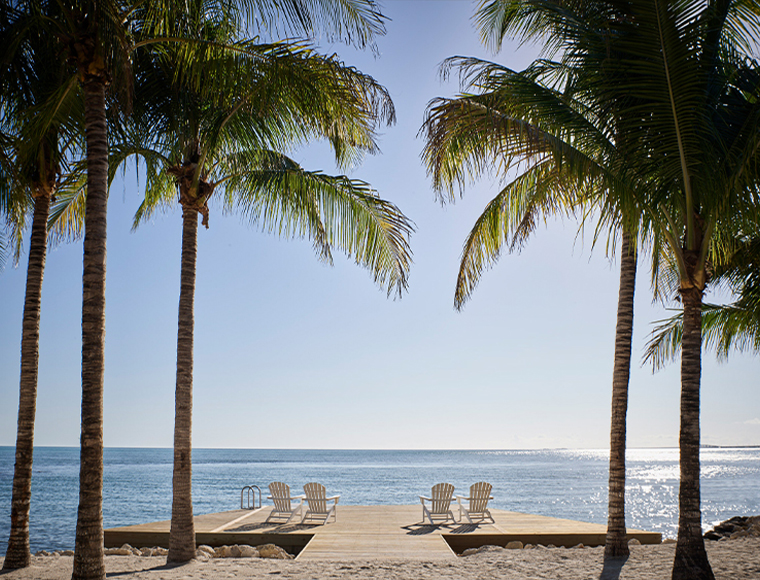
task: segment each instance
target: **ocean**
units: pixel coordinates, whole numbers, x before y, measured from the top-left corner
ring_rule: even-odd
[[[607,512],[608,450],[569,450],[443,451],[194,449],[193,454],[193,502],[196,515],[240,508],[241,488],[258,484],[266,498],[268,482],[285,481],[296,494],[309,480],[325,483],[329,495],[340,494],[340,505],[419,504],[418,496],[428,494],[432,485],[445,480],[455,485],[456,493],[466,492],[472,483],[483,480],[493,484],[494,508],[606,524]],[[105,454],[103,517],[105,528],[171,519],[172,449],[107,448]],[[78,501],[79,448],[47,447],[35,449],[30,534],[32,551],[73,549]],[[661,532],[664,537],[675,537],[678,528],[678,449],[629,449],[627,453],[626,520],[627,527]],[[704,529],[733,515],[760,515],[760,448],[705,449],[701,451],[702,509]],[[0,548],[4,555],[10,527],[10,505],[14,458],[14,447],[0,447]]]

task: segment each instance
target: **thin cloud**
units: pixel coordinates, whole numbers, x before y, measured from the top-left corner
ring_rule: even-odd
[[[760,425],[760,418],[754,418],[744,422],[745,424],[752,425]]]

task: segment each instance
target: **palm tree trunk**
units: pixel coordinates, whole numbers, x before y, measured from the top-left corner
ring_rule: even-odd
[[[625,484],[626,422],[634,310],[634,297],[637,262],[635,239],[624,230],[622,234],[622,246],[619,296],[617,314],[612,396],[608,510],[608,525],[605,549],[605,557],[627,557],[629,553],[626,534],[625,519]]]
[[[683,306],[683,325],[681,382],[680,473],[679,508],[679,525],[672,580],[714,580],[714,576],[706,554],[701,524],[700,487],[700,403],[701,349],[702,345],[701,330],[702,289],[688,288],[681,291]]]
[[[82,418],[80,446],[80,480],[79,501],[72,580],[105,580],[102,505],[103,463],[103,412],[105,317],[106,243],[108,149],[105,98],[105,84],[102,79],[95,77],[83,81],[85,100],[85,122],[88,172],[83,269],[82,345]]]
[[[30,562],[29,516],[30,512],[34,438],[36,406],[39,350],[39,331],[42,285],[46,258],[47,240],[47,222],[51,200],[49,192],[41,191],[36,197],[30,242],[21,343],[21,363],[17,433],[11,507],[11,529],[3,569],[7,570],[28,567]]]
[[[175,397],[175,418],[172,514],[168,557],[167,562],[185,562],[195,557],[195,538],[192,502],[192,464],[191,460],[192,438],[191,434],[192,418],[193,356],[194,313],[194,297],[196,273],[198,212],[195,208],[183,206],[183,227],[180,300],[179,305],[176,388]]]

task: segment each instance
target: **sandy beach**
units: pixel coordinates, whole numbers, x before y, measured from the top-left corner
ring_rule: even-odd
[[[675,546],[671,543],[653,546],[632,546],[631,555],[626,562],[608,562],[605,567],[602,547],[577,549],[547,548],[509,550],[493,547],[484,548],[479,553],[447,562],[402,561],[394,560],[311,562],[251,558],[198,560],[181,566],[167,567],[164,557],[106,556],[107,577],[123,580],[206,580],[230,578],[260,579],[277,577],[298,580],[313,580],[318,578],[351,579],[449,579],[479,580],[484,578],[511,580],[574,580],[589,579],[612,580],[662,580],[670,577]],[[742,538],[718,542],[706,542],[709,557],[717,580],[755,580],[760,578],[760,538]],[[59,580],[71,578],[72,556],[34,556],[32,566],[28,569],[0,573],[3,580]]]

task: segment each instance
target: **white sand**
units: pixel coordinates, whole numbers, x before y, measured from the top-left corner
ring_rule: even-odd
[[[425,562],[392,560],[325,562],[307,562],[259,559],[213,559],[207,562],[195,561],[178,567],[166,567],[164,557],[106,556],[107,577],[122,580],[212,580],[229,578],[313,580],[329,578],[343,580],[373,579],[382,580],[410,579],[495,580],[662,580],[670,579],[675,546],[671,544],[653,546],[632,546],[630,558],[622,565],[604,567],[603,548],[508,550],[496,548],[471,556],[458,558],[449,562]],[[717,580],[760,580],[760,538],[742,538],[733,540],[706,543],[710,561]],[[30,568],[0,574],[1,580],[63,580],[71,577],[72,557],[68,556],[33,557],[33,564]]]

